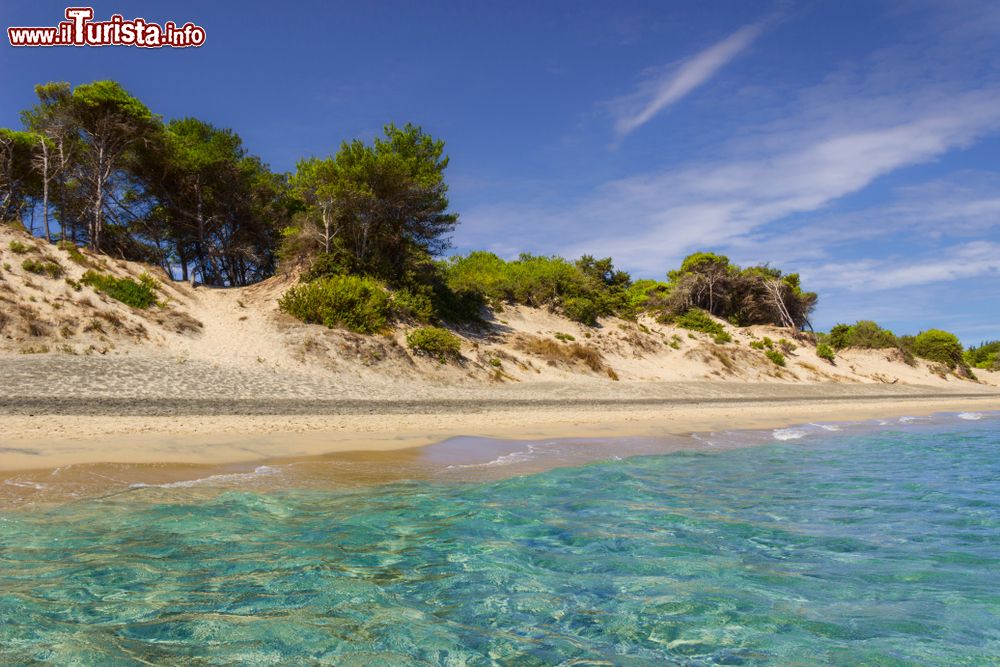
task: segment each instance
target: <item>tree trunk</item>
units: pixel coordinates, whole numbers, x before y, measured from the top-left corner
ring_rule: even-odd
[[[100,250],[100,242],[104,189],[104,160],[105,150],[102,144],[98,149],[98,155],[96,179],[96,191],[93,212],[93,217],[91,233],[91,247],[95,250]]]
[[[49,157],[47,144],[44,138],[40,142],[42,150],[43,201],[42,204],[43,212],[44,232],[46,241],[51,243],[51,236],[49,220],[49,183],[50,179],[49,170]]]

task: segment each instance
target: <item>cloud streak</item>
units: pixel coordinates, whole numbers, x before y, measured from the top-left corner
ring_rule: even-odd
[[[637,91],[611,104],[616,110],[615,130],[621,139],[646,123],[662,111],[680,100],[714,76],[719,70],[747,49],[762,34],[766,21],[761,21],[741,28],[726,38],[691,57],[669,66],[657,76],[652,77],[643,82]]]
[[[858,292],[896,289],[1000,274],[1000,244],[988,241],[977,241],[942,249],[934,257],[900,263],[896,261],[867,259],[849,262],[827,264],[807,273],[810,284],[822,286],[830,285]]]

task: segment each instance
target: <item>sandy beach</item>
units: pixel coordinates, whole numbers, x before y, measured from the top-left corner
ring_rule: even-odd
[[[844,421],[948,412],[1000,410],[1000,394],[988,391],[943,391],[937,388],[908,387],[677,383],[633,388],[618,386],[622,394],[584,398],[565,386],[561,398],[537,392],[483,392],[458,398],[449,393],[439,398],[388,401],[279,399],[203,399],[103,397],[86,401],[40,397],[0,397],[0,429],[5,434],[0,449],[0,471],[46,470],[68,465],[106,463],[218,465],[311,457],[338,452],[398,450],[421,446],[462,435],[511,439],[656,436],[725,430],[773,428],[816,421]]]

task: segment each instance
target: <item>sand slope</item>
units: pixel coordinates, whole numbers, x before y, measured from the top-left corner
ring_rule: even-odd
[[[489,313],[487,327],[467,327],[457,331],[463,338],[462,361],[446,363],[412,353],[405,345],[406,325],[373,337],[301,323],[278,311],[277,300],[292,282],[280,276],[247,288],[217,289],[172,282],[157,268],[86,253],[84,266],[63,250],[6,227],[0,227],[0,369],[3,373],[0,396],[154,396],[184,398],[432,398],[453,395],[502,396],[512,392],[526,396],[635,396],[640,385],[686,381],[923,385],[952,390],[976,390],[1000,385],[999,373],[979,372],[980,383],[964,380],[920,360],[909,366],[895,351],[842,351],[834,365],[817,357],[812,342],[773,327],[727,328],[734,342],[717,346],[710,336],[660,324],[645,316],[637,323],[606,317],[597,328],[584,326],[545,310],[516,306]],[[137,276],[146,271],[160,280],[160,306],[138,311],[84,286],[78,289],[67,281],[78,281],[88,267],[118,276]],[[749,344],[764,337],[789,339],[796,348],[786,353],[787,367],[779,368]],[[53,262],[65,273],[57,278],[34,274],[20,267],[25,259]],[[592,356],[588,361],[568,354],[575,344]],[[21,254],[11,251],[11,241],[30,248]]]

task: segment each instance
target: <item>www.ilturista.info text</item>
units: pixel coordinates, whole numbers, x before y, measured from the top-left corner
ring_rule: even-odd
[[[171,20],[161,25],[138,18],[127,20],[115,13],[108,21],[93,21],[94,9],[87,7],[72,7],[65,10],[66,21],[61,21],[56,27],[11,27],[7,29],[11,46],[131,46],[147,48],[171,47],[180,48],[201,46],[205,43],[206,33],[204,28],[189,22],[180,27]]]

